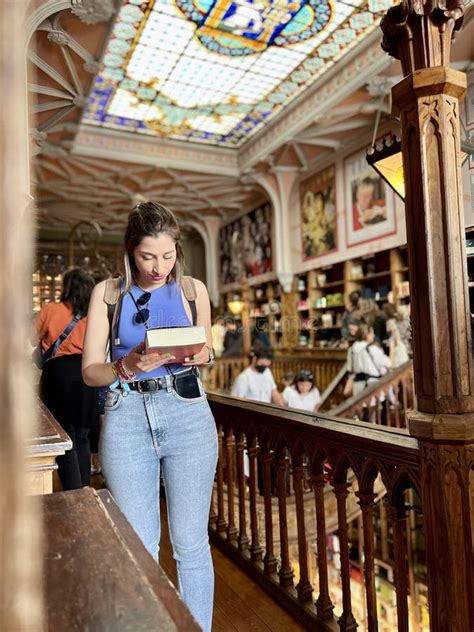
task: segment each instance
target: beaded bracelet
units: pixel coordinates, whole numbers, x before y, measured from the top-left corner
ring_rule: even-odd
[[[115,361],[115,367],[118,377],[120,381],[125,383],[132,382],[136,379],[136,373],[128,371],[124,366],[124,359],[128,356],[124,356]]]

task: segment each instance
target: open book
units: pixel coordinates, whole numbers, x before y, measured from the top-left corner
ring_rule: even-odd
[[[145,353],[170,353],[176,357],[177,361],[181,361],[200,352],[203,347],[207,342],[205,330],[203,326],[155,328],[147,330],[145,338]]]

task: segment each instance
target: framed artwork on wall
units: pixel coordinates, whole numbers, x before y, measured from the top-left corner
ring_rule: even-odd
[[[394,196],[382,179],[366,162],[366,149],[348,157],[344,162],[345,184],[346,232],[348,247],[377,239],[392,234],[396,231],[396,224]]]
[[[271,209],[270,204],[266,203],[220,229],[219,238],[220,247],[221,285],[225,285],[242,281],[242,276],[252,278],[272,271],[272,238]]]
[[[335,187],[335,166],[333,165],[313,175],[300,183],[300,198],[302,245],[302,255],[303,261],[326,254],[337,249],[337,233]]]

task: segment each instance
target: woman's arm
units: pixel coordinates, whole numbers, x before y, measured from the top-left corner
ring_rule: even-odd
[[[211,316],[210,300],[207,289],[204,283],[199,280],[194,279],[197,297],[196,298],[197,325],[205,328],[207,344],[203,348],[200,353],[185,361],[183,364],[188,365],[200,365],[207,364],[210,358],[210,349],[212,349]]]
[[[288,406],[288,405],[276,387],[272,392],[271,397],[271,402],[282,407]]]
[[[82,374],[84,382],[90,386],[99,387],[108,386],[116,381],[117,377],[112,367],[113,362],[106,362],[106,353],[109,334],[109,324],[107,310],[107,305],[104,300],[104,294],[106,281],[102,281],[93,290],[89,306],[82,364]],[[141,343],[127,354],[123,362],[123,367],[128,374],[134,374],[140,372],[148,372],[162,365],[173,361],[175,357],[168,354],[142,354],[145,343]]]
[[[107,305],[104,300],[105,280],[97,284],[94,288],[91,296],[88,313],[82,363],[82,374],[84,382],[89,386],[99,387],[108,386],[117,380],[116,376],[112,368],[112,362],[105,362],[109,332],[109,325],[107,311]]]
[[[375,356],[374,360],[376,366],[381,374],[381,375],[385,375],[388,371],[391,366],[391,361],[389,357],[383,351],[378,345],[374,345],[370,347],[371,352],[373,350]],[[367,349],[370,353],[368,346]]]
[[[292,387],[288,386],[287,387],[286,386],[281,394],[281,397],[284,403],[284,406],[288,407],[289,405],[289,389]]]

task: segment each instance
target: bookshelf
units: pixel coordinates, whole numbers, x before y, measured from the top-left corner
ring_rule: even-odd
[[[347,296],[354,291],[360,291],[362,299],[374,299],[380,305],[388,300],[389,293],[392,288],[392,269],[391,252],[388,250],[347,261],[346,262],[346,282],[345,291]]]
[[[34,313],[38,313],[45,304],[54,301],[59,301],[61,295],[62,281],[62,274],[60,274],[53,276],[40,271],[35,271],[32,276],[32,308]]]
[[[312,316],[315,329],[314,346],[319,348],[339,346],[341,340],[342,318],[345,308],[345,289],[344,262],[327,266],[315,271],[314,282],[311,287],[312,295]]]
[[[254,327],[257,321],[269,337],[272,348],[278,353],[301,352],[313,350],[330,351],[347,348],[342,336],[342,316],[349,303],[349,296],[352,291],[358,290],[364,299],[375,300],[380,308],[389,300],[399,308],[409,309],[410,292],[407,249],[402,247],[374,253],[295,274],[291,293],[284,293],[279,283],[275,280],[248,287],[248,311],[250,328]],[[474,313],[474,230],[473,226],[473,245],[471,259],[472,265],[471,312]],[[225,305],[230,298],[236,293],[227,293]],[[243,296],[244,292],[238,292],[238,296]]]
[[[270,345],[273,350],[280,350],[284,348],[284,330],[281,320],[281,285],[277,282],[270,282],[249,288],[249,320],[251,329],[257,328],[257,330],[265,333],[270,341]]]

